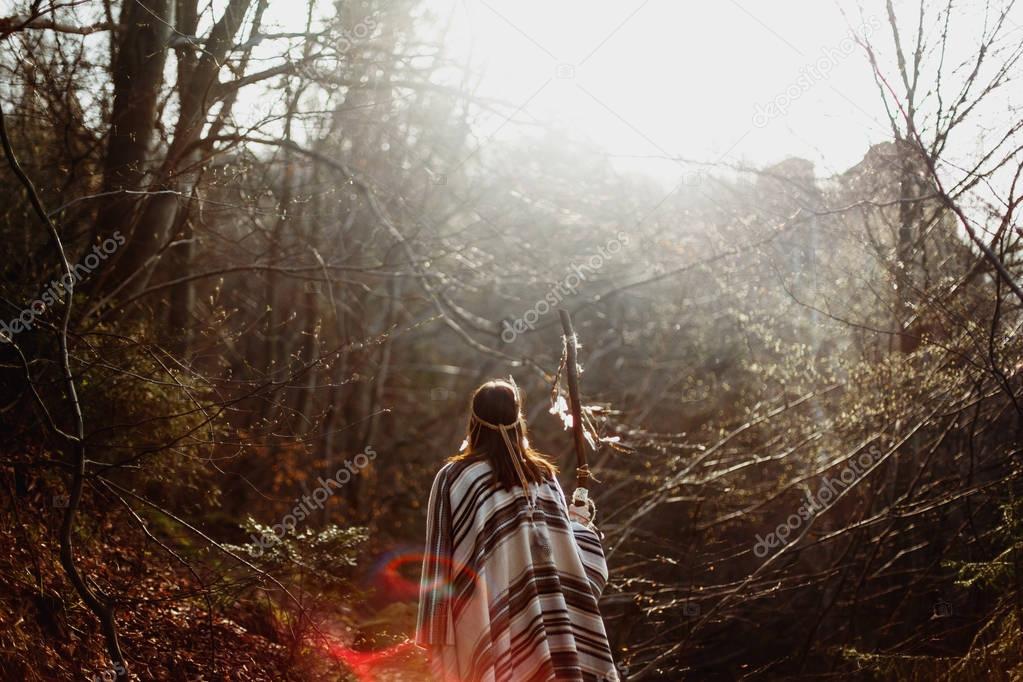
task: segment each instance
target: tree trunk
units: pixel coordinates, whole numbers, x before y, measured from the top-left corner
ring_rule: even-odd
[[[124,190],[142,189],[149,163],[159,95],[163,84],[163,76],[174,13],[172,0],[139,0],[125,4],[117,31],[112,38],[115,42],[115,60],[112,66],[113,101],[107,147],[104,163],[102,192],[118,192],[104,199],[99,209],[93,231],[94,241],[104,239],[119,230],[129,239],[141,197],[122,194]]]
[[[221,18],[213,27],[197,59],[189,53],[194,46],[182,47],[178,76],[180,111],[170,146],[152,188],[163,193],[150,196],[134,231],[111,269],[114,282],[131,281],[122,291],[122,296],[130,295],[143,287],[155,265],[154,258],[165,244],[176,221],[183,198],[191,195],[198,177],[197,167],[201,152],[198,144],[209,110],[216,100],[216,88],[219,72],[251,0],[230,0]],[[185,21],[194,21],[193,3],[188,3],[189,9]]]

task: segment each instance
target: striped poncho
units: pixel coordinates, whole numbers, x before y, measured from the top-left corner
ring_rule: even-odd
[[[597,601],[607,579],[607,567],[597,532],[568,517],[566,498],[557,480],[530,485],[536,492],[540,518],[536,525],[547,540],[548,551],[535,547],[527,517],[527,504],[520,487],[502,491],[497,485],[487,461],[462,461],[445,464],[434,479],[429,502],[427,535],[416,642],[432,650],[434,676],[445,682],[521,682],[558,680],[614,682],[618,680]]]

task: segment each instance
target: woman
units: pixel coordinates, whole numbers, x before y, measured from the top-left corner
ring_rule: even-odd
[[[427,524],[427,538],[416,641],[428,649],[435,677],[446,682],[516,682],[560,680],[617,682],[618,678],[597,603],[608,575],[599,537],[586,507],[569,506],[550,461],[529,447],[518,388],[508,381],[491,381],[480,386],[473,395],[467,434],[461,453],[450,458],[436,475],[430,495]]]

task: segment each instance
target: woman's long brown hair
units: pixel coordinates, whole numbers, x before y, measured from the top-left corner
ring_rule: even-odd
[[[494,472],[496,484],[502,489],[509,489],[521,485],[510,457],[518,457],[518,453],[510,453],[500,432],[496,429],[486,427],[473,418],[473,412],[482,420],[495,424],[508,425],[516,422],[521,415],[522,407],[519,403],[519,392],[515,386],[505,380],[492,380],[480,386],[473,394],[466,438],[468,446],[464,451],[451,457],[449,461],[463,461],[473,459],[486,459]],[[528,446],[526,426],[523,418],[509,434],[516,448],[520,450],[525,460],[524,471],[530,482],[541,482],[554,479],[557,470],[554,464],[544,455]]]

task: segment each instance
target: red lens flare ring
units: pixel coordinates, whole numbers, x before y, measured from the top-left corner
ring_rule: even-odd
[[[402,573],[402,569],[422,567],[428,555],[422,552],[402,552],[385,555],[378,562],[373,578],[373,584],[387,596],[396,599],[417,599],[421,591],[431,591],[449,589],[450,585],[441,577],[427,583],[410,580]],[[463,572],[469,573],[471,581],[475,582],[479,578],[469,567],[448,557],[429,556],[429,562],[448,566],[448,574],[452,576]]]

